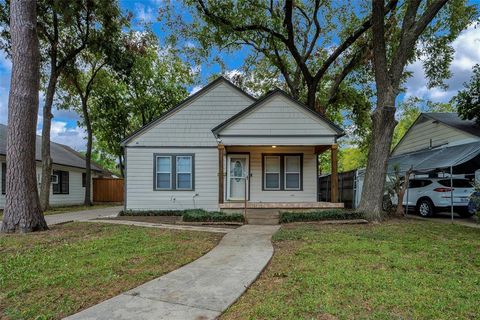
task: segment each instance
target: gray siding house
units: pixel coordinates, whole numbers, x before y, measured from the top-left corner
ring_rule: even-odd
[[[301,209],[339,207],[343,204],[318,202],[317,182],[318,154],[332,149],[332,167],[336,174],[337,139],[343,135],[343,130],[321,115],[309,109],[280,90],[273,91],[257,100],[240,89],[224,78],[220,77],[157,119],[143,127],[122,142],[126,159],[125,206],[127,210],[155,210],[202,208],[207,210],[242,209],[246,201],[249,208],[296,208]]]
[[[52,184],[50,194],[50,206],[58,206],[81,205],[84,201],[86,180],[85,159],[80,153],[65,145],[51,142],[51,156],[53,161],[52,180]],[[1,168],[0,173],[1,182],[0,209],[3,209],[5,204],[5,196],[8,191],[6,188],[6,169],[8,165],[6,161],[6,150],[7,126],[0,123],[0,164]],[[36,136],[36,162],[37,182],[41,181],[41,136]],[[111,174],[93,162],[92,167],[92,177],[108,176]]]
[[[476,142],[480,141],[480,128],[474,120],[464,120],[456,113],[446,113],[436,112],[434,113],[421,113],[393,150],[391,156],[395,157],[404,154],[441,147],[445,147]]]

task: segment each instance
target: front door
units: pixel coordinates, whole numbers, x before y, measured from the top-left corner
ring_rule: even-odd
[[[244,200],[246,193],[248,196],[248,181],[249,171],[248,164],[249,154],[231,154],[227,156],[227,200]]]

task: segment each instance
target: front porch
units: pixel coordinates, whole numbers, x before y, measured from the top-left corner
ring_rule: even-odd
[[[219,176],[224,178],[219,179],[219,209],[223,211],[238,212],[246,209],[258,211],[300,211],[344,208],[344,204],[338,202],[337,145],[303,146],[227,146],[219,144],[218,148],[219,154]],[[331,165],[332,171],[331,202],[319,202],[318,172],[319,166],[319,155],[325,152],[330,152]]]
[[[218,142],[219,202],[219,209],[230,210],[244,208],[252,210],[289,210],[342,208],[344,204],[338,204],[337,139],[344,135],[344,131],[322,115],[293,99],[282,90],[275,90],[211,130]],[[331,203],[319,202],[318,186],[319,164],[319,155],[329,150],[331,154]]]

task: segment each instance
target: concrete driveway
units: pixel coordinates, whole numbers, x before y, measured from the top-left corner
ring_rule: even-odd
[[[165,275],[67,318],[68,320],[89,319],[121,320],[134,319],[139,320],[180,319],[185,320],[192,319],[215,319],[227,308],[236,301],[258,276],[271,258],[273,253],[273,247],[270,240],[272,235],[278,230],[280,226],[264,225],[245,225],[227,233],[216,248],[205,255],[193,262]]]
[[[451,212],[441,212],[436,214],[433,216],[428,218],[424,218],[418,215],[411,213],[406,216],[410,218],[441,223],[452,223],[451,216]],[[453,224],[457,224],[476,228],[480,228],[480,224],[477,222],[478,218],[474,216],[466,218],[462,217],[455,213],[454,214]]]

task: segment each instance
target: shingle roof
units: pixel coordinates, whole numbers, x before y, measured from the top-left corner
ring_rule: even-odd
[[[454,112],[449,113],[435,112],[430,113],[423,113],[421,114],[431,119],[445,124],[451,127],[458,129],[476,136],[480,136],[480,127],[475,120],[465,120],[461,118],[458,114]]]
[[[68,146],[53,142],[51,142],[51,155],[53,163],[56,164],[80,168],[85,168],[85,159],[83,155],[69,147]],[[6,155],[7,133],[7,126],[3,124],[0,124],[0,155]],[[36,138],[36,152],[35,157],[37,161],[41,161],[41,144],[42,138],[37,135]],[[107,172],[106,170],[101,167],[97,164],[92,162],[91,168],[96,171]]]

